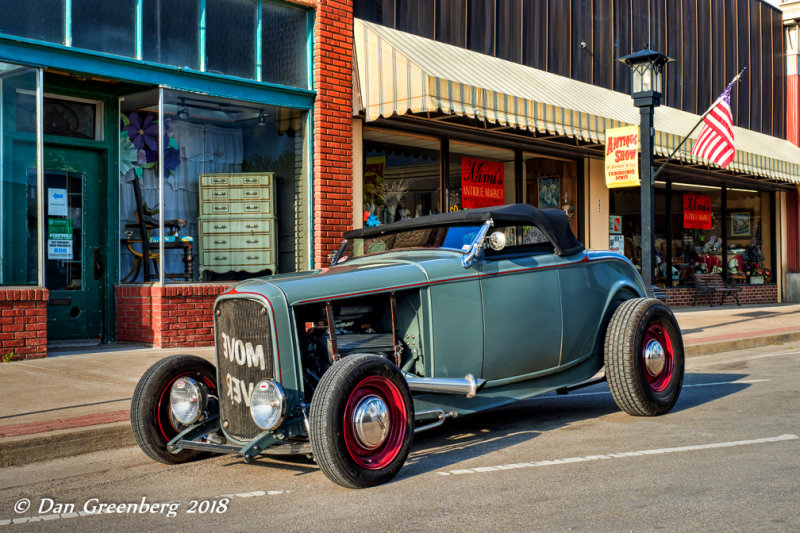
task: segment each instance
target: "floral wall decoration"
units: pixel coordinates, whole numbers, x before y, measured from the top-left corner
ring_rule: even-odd
[[[120,143],[120,172],[123,176],[132,170],[140,180],[144,169],[156,169],[158,162],[158,121],[154,114],[133,112],[127,115],[123,114],[121,118]],[[171,118],[165,118],[163,132],[164,156],[164,168],[172,177],[180,163],[180,154],[177,142],[174,137],[174,126]]]

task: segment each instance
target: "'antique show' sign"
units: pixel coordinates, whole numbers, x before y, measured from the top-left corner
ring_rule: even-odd
[[[605,174],[607,187],[612,188],[636,186],[640,186],[638,158],[639,126],[628,126],[606,130],[606,143]]]
[[[504,204],[504,163],[463,157],[461,163],[462,201],[462,209],[487,207]]]
[[[683,225],[685,229],[712,229],[712,217],[711,196],[703,195],[698,195],[685,193],[683,199]]]

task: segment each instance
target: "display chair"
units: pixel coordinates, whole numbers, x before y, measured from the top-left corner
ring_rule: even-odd
[[[121,279],[121,283],[133,283],[138,277],[139,271],[143,270],[143,282],[149,282],[152,277],[158,278],[160,262],[158,229],[159,225],[157,219],[144,213],[144,207],[141,188],[138,178],[132,179],[136,206],[135,214],[137,222],[126,224],[124,228],[126,238],[121,239],[121,244],[133,255],[134,263],[129,273]],[[165,278],[192,281],[193,277],[193,238],[189,236],[179,236],[180,229],[186,226],[186,221],[179,219],[170,219],[164,221],[165,236],[164,241],[164,249],[180,249],[183,253],[184,273],[164,273]],[[156,273],[151,275],[148,264],[152,261]]]

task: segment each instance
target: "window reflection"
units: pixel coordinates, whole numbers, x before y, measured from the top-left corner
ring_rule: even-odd
[[[365,164],[364,169],[364,222],[366,226],[389,223],[404,219],[439,213],[440,144],[438,140],[425,137],[408,135],[380,130],[367,129],[364,133]]]

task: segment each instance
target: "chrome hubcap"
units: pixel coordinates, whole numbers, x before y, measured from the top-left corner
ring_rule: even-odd
[[[367,395],[359,401],[353,412],[353,421],[354,433],[359,444],[366,449],[374,449],[383,444],[389,433],[391,424],[388,409],[386,403],[379,397],[375,395]]]
[[[659,375],[664,369],[666,362],[665,351],[661,344],[655,340],[650,340],[647,344],[644,351],[644,357],[646,369],[649,374],[653,376]]]

